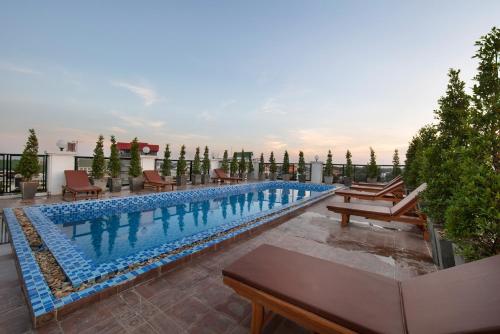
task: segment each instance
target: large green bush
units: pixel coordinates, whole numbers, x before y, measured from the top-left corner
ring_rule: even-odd
[[[199,175],[201,174],[201,162],[200,153],[200,149],[198,146],[196,149],[194,158],[192,166],[192,174]]]
[[[163,176],[171,176],[172,163],[171,160],[171,153],[169,145],[167,143],[164,151],[164,155],[162,165],[161,172]]]
[[[121,167],[119,153],[116,142],[116,139],[114,135],[111,135],[110,157],[109,163],[108,166],[108,171],[110,175],[112,178],[116,178],[120,177]]]
[[[182,176],[186,175],[187,168],[187,164],[185,156],[186,154],[185,145],[182,145],[181,148],[178,161],[177,164],[176,175],[178,176]]]
[[[19,163],[17,167],[17,172],[23,176],[23,181],[31,181],[33,177],[39,173],[40,166],[38,158],[38,142],[35,131],[34,129],[29,129],[29,136],[21,157]]]
[[[105,160],[103,146],[104,148],[104,139],[103,135],[99,135],[98,140],[94,149],[92,164],[92,171],[91,176],[95,179],[101,179],[104,177],[105,173]]]
[[[141,175],[142,171],[139,148],[138,139],[136,136],[131,143],[131,148],[130,153],[131,157],[129,169],[128,175],[132,177],[138,177]]]

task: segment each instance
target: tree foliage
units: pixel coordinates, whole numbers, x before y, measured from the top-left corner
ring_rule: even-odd
[[[304,175],[306,171],[306,169],[304,155],[303,151],[300,151],[299,154],[298,168],[297,171],[299,175]]]
[[[261,152],[259,164],[259,169],[258,171],[259,175],[263,175],[265,171],[265,167],[264,154],[262,153]]]
[[[288,152],[285,150],[283,159],[282,170],[282,174],[289,174],[290,167],[289,156]]]
[[[201,148],[197,147],[195,153],[195,155],[193,161],[192,170],[192,174],[199,175],[201,174],[201,164],[200,153],[200,149]]]
[[[333,165],[331,149],[330,151],[329,149],[326,162],[324,170],[325,176],[333,176]]]
[[[187,164],[185,156],[186,154],[186,150],[185,145],[182,145],[181,148],[178,161],[177,164],[176,175],[178,176],[182,176],[186,174],[187,168]]]
[[[246,171],[246,166],[247,168],[245,157],[245,153],[243,149],[242,149],[241,153],[241,157],[239,163],[238,168],[240,176],[243,177],[243,176]]]
[[[223,155],[222,164],[221,162],[221,167],[225,173],[228,173],[229,171],[229,163],[228,154],[227,150],[225,150]]]
[[[234,151],[232,159],[230,163],[230,171],[232,176],[235,176],[237,174],[239,165],[238,164],[237,153],[235,152]]]
[[[432,143],[435,138],[436,128],[431,125],[426,125],[420,129],[410,142],[406,153],[405,168],[403,174],[405,185],[408,189],[413,189],[419,186],[424,181],[423,174],[424,169],[426,166],[424,152]]]
[[[273,151],[272,153],[271,151],[269,161],[270,165],[269,167],[270,173],[274,173],[273,174],[277,172],[277,167],[274,155]]]
[[[114,135],[111,135],[110,157],[110,159],[108,165],[108,171],[110,175],[112,178],[116,178],[120,177],[121,167],[119,152],[118,147],[117,149],[116,139]]]
[[[209,151],[208,146],[205,146],[202,163],[202,168],[203,174],[208,175],[210,174],[210,164],[211,166],[209,155]]]
[[[401,175],[402,171],[400,166],[400,162],[399,153],[398,149],[395,149],[393,156],[393,163],[392,176],[393,178],[397,176]]]
[[[351,177],[353,172],[352,157],[351,151],[347,150],[346,155],[345,175],[347,177]]]
[[[103,146],[104,148],[104,139],[103,135],[99,135],[98,140],[94,149],[93,155],[92,166],[92,172],[91,174],[94,179],[101,179],[104,177],[105,173],[105,160]]]
[[[23,176],[23,181],[31,181],[33,177],[39,173],[40,166],[38,158],[38,142],[35,131],[34,129],[29,129],[29,135],[24,149],[17,168],[17,172]]]
[[[142,169],[140,160],[140,156],[138,138],[136,137],[132,140],[130,152],[131,157],[129,169],[129,175],[133,177],[138,177],[142,174]]]
[[[370,147],[370,159],[367,165],[367,174],[368,178],[377,178],[379,173],[379,171],[376,160],[376,155],[372,147]]]

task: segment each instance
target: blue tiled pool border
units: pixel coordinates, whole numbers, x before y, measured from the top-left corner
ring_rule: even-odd
[[[251,224],[224,235],[139,268],[113,277],[61,298],[54,297],[45,281],[18,221],[12,209],[5,209],[4,214],[12,239],[12,245],[16,253],[26,293],[36,325],[36,320],[46,315],[54,314],[63,307],[82,299],[93,296],[109,288],[116,287],[131,281],[153,270],[171,264],[184,258],[259,227],[301,208],[330,196],[336,190],[333,186],[275,181],[170,192],[91,201],[34,206],[23,209],[44,242],[61,266],[74,286],[78,286],[85,281],[93,281],[111,272],[127,268],[131,264],[146,260],[207,238],[245,224]],[[145,251],[123,259],[123,268],[109,268],[92,266],[69,242],[48,217],[63,213],[71,214],[91,209],[93,205],[108,209],[115,209],[125,205],[131,206],[138,205],[138,210],[146,207],[140,207],[141,203],[157,205],[162,201],[192,200],[198,198],[206,198],[207,194],[214,196],[249,190],[267,189],[271,186],[289,186],[293,184],[294,189],[300,188],[320,192],[313,196],[261,213],[252,215],[182,239],[174,245],[165,245],[154,250]]]

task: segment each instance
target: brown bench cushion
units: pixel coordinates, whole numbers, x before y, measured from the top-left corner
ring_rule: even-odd
[[[407,280],[401,283],[408,331],[410,334],[423,333],[500,333],[500,255],[492,257]]]
[[[350,214],[355,215],[359,214],[361,216],[364,214],[368,214],[375,213],[380,215],[384,215],[391,216],[391,208],[386,206],[354,203],[335,202],[328,206],[328,208],[332,207],[333,208],[341,210],[349,211]]]
[[[349,329],[363,333],[405,333],[401,304],[401,300],[398,282],[389,278],[309,256],[268,245],[262,245],[244,256],[223,270],[223,275],[237,280],[262,291],[266,292],[297,306],[319,315]]]

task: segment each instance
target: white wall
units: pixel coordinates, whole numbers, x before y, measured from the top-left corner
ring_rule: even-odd
[[[317,161],[313,161],[315,162],[311,162],[311,183],[322,183],[323,177],[323,162]]]
[[[62,193],[62,186],[66,184],[64,173],[64,170],[74,170],[75,158],[75,152],[58,152],[56,153],[48,153],[47,170],[47,192],[53,195],[57,195]]]

